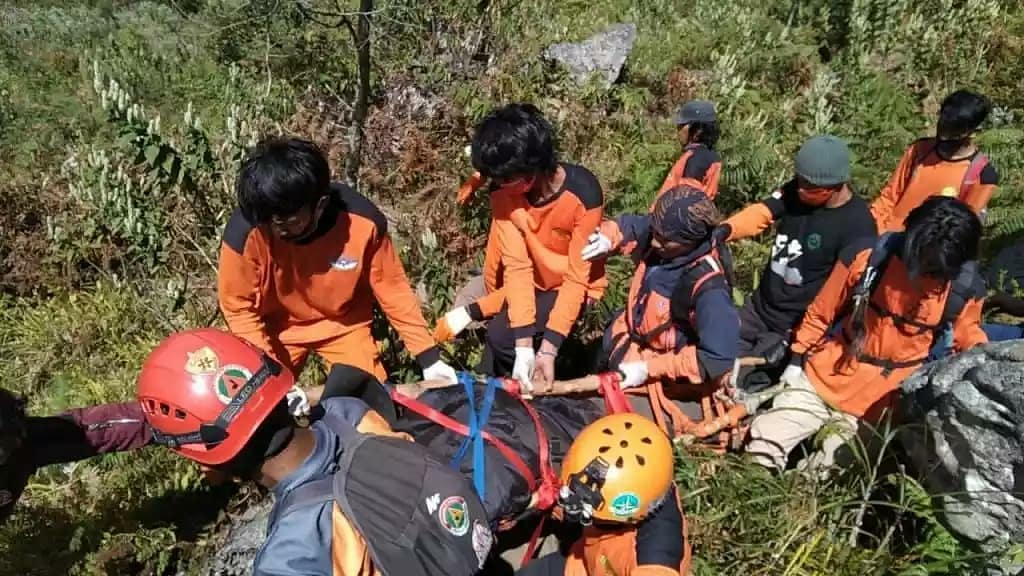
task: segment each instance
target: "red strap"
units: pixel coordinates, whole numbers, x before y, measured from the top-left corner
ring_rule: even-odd
[[[421,416],[445,428],[464,436],[469,436],[470,431],[467,426],[451,418],[439,411],[415,399],[392,390],[391,396],[393,401]],[[537,491],[539,487],[537,478],[519,455],[506,444],[489,433],[484,429],[481,434],[484,438],[498,449],[501,454],[507,458],[525,479],[531,492]],[[545,444],[542,449],[542,457],[546,457],[547,448],[545,439]],[[542,461],[542,474],[544,465]]]
[[[960,187],[958,199],[965,202],[969,194],[972,187],[979,182],[981,173],[989,163],[987,156],[979,152],[971,161],[965,174]]]
[[[546,513],[541,518],[532,534],[525,554],[521,562],[520,570],[524,569],[532,559],[536,551],[547,517]]]
[[[632,411],[629,403],[625,395],[620,386],[621,376],[616,372],[606,372],[598,375],[599,383],[599,392],[604,397],[607,411],[610,414],[624,413]]]

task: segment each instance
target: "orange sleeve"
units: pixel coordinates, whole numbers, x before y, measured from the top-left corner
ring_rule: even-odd
[[[835,319],[852,295],[853,288],[857,283],[866,267],[871,252],[870,248],[857,253],[853,259],[840,258],[836,263],[829,277],[804,314],[803,320],[796,331],[791,348],[795,355],[802,356],[821,342],[831,327]]]
[[[658,198],[667,191],[677,186],[682,178],[687,162],[691,155],[692,154],[686,153],[681,156],[673,165],[665,179],[657,195]]]
[[[503,285],[505,289],[509,312],[510,326],[517,338],[530,338],[534,334],[536,319],[536,307],[533,272],[533,265],[523,235],[511,220],[513,206],[510,200],[498,195],[491,195],[494,218],[492,224],[503,270]]]
[[[697,345],[687,345],[677,352],[669,352],[653,354],[646,358],[648,369],[648,375],[649,379],[665,378],[676,379],[684,378],[693,383],[701,383],[702,379],[697,355]]]
[[[954,346],[957,351],[962,352],[981,344],[988,343],[988,338],[981,326],[981,316],[984,299],[973,299],[966,304],[959,317],[955,320],[953,328]]]
[[[906,150],[899,163],[887,182],[883,187],[879,195],[871,205],[870,210],[876,221],[880,233],[888,229],[895,208],[904,194],[906,185],[910,177],[917,154],[917,142]]]
[[[550,314],[546,328],[545,339],[559,348],[581,312],[589,286],[591,269],[591,262],[583,260],[582,253],[588,242],[588,237],[600,226],[603,215],[603,206],[597,206],[588,210],[581,203],[576,210],[580,213],[575,223],[569,243],[568,268]]]
[[[501,285],[500,269],[501,257],[494,224],[492,223],[488,232],[488,238],[486,243],[483,270],[483,275],[486,289],[490,293],[498,289]]]
[[[220,307],[230,331],[266,352],[273,354],[270,337],[260,311],[264,296],[261,289],[261,277],[266,273],[269,257],[264,251],[256,232],[252,232],[246,239],[243,252],[240,254],[226,243],[222,243],[218,271],[218,297]],[[285,362],[287,358],[277,360]]]
[[[475,301],[473,305],[477,308],[481,321],[490,318],[498,314],[502,309],[506,300],[506,294],[504,288],[500,288]]]
[[[721,162],[715,162],[710,166],[705,175],[703,182],[706,195],[713,200],[717,197],[721,170]]]
[[[971,187],[969,194],[967,194],[966,202],[977,214],[981,215],[994,193],[997,187],[996,185],[979,183]]]
[[[441,358],[423,315],[420,303],[410,285],[401,262],[395,250],[390,236],[385,233],[380,237],[372,256],[369,281],[375,297],[385,315],[396,330],[421,367],[427,367]]]
[[[746,207],[726,220],[731,229],[731,233],[728,239],[730,241],[742,239],[757,235],[765,231],[774,221],[771,209],[763,201]]]

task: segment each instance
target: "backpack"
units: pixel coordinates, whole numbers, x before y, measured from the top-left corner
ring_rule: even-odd
[[[867,266],[855,286],[850,304],[841,317],[849,316],[857,307],[869,306],[880,316],[892,318],[897,325],[906,325],[933,333],[933,346],[929,355],[918,359],[898,362],[863,354],[859,357],[860,361],[882,367],[885,375],[896,369],[915,366],[948,355],[953,343],[953,325],[968,302],[980,295],[979,285],[980,280],[978,262],[968,261],[962,265],[957,276],[952,282],[939,322],[933,325],[920,322],[897,314],[875,303],[872,298],[875,290],[878,286],[892,255],[901,249],[906,235],[902,232],[887,232],[879,237],[869,256]]]
[[[376,570],[385,576],[423,575],[428,576],[470,576],[478,572],[489,554],[493,539],[493,534],[480,499],[463,476],[433,457],[424,447],[405,439],[360,433],[353,424],[336,414],[325,411],[321,420],[341,438],[342,451],[336,472],[295,488],[278,501],[271,512],[269,526],[273,526],[280,518],[302,508],[333,501],[337,508],[364,539]]]

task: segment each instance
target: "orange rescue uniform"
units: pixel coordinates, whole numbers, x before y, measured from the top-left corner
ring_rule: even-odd
[[[688,184],[687,180],[695,180],[701,183],[700,189],[704,190],[709,199],[714,200],[717,195],[721,168],[721,160],[719,154],[714,150],[708,148],[702,144],[697,143],[686,146],[682,155],[671,168],[660,189],[655,200],[667,191],[683,184]]]
[[[230,330],[266,351],[294,372],[300,370],[310,350],[317,351],[328,363],[354,366],[382,379],[386,377],[371,330],[374,304],[378,304],[420,365],[426,367],[441,359],[388,232],[386,218],[369,200],[342,184],[332,185],[330,202],[312,239],[299,243],[285,241],[246,220],[237,209],[226,226],[220,254],[218,289],[220,305]]]
[[[939,195],[959,198],[979,214],[984,211],[998,184],[998,173],[991,164],[986,164],[977,176],[968,174],[973,161],[980,153],[958,160],[948,160],[941,157],[937,151],[935,138],[923,138],[912,144],[906,151],[897,167],[871,207],[871,211],[877,222],[879,233],[902,230],[904,221],[908,214],[930,197]]]
[[[920,366],[914,363],[927,357],[934,341],[934,332],[917,328],[902,321],[908,320],[921,325],[939,325],[952,284],[921,277],[912,281],[903,262],[894,253],[874,290],[865,317],[866,336],[861,358],[851,359],[848,364],[843,361],[844,348],[852,332],[849,316],[842,321],[842,333],[835,338],[825,340],[826,335],[841,311],[845,309],[867,266],[871,248],[842,258],[807,311],[794,339],[792,350],[795,355],[806,355],[804,370],[817,393],[829,406],[858,417],[879,414],[888,404],[901,382]],[[967,302],[953,326],[954,349],[963,351],[988,341],[980,325],[984,288],[980,280],[974,297]],[[887,369],[863,360],[865,357],[915,365]]]
[[[561,344],[576,320],[586,298],[599,299],[607,286],[603,263],[592,264],[581,257],[590,235],[599,226],[603,213],[603,193],[595,176],[583,167],[564,164],[565,180],[561,188],[553,197],[538,205],[531,204],[525,195],[512,196],[499,191],[491,194],[490,199],[493,217],[485,261],[485,279],[489,289],[501,288],[509,310],[510,325],[517,338],[532,338],[536,329],[535,291],[559,291],[546,327],[545,338],[557,347]],[[485,300],[496,303],[498,297],[492,295]]]

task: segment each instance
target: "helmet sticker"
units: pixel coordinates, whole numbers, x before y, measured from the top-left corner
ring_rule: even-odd
[[[468,509],[465,500],[460,496],[452,496],[447,498],[442,502],[438,512],[438,517],[441,524],[448,532],[457,537],[464,536],[469,530],[470,522],[468,516]]]
[[[203,347],[192,352],[188,352],[188,358],[185,365],[185,370],[189,373],[195,375],[203,375],[212,374],[216,372],[219,366],[219,359],[214,351],[209,347]]]
[[[639,498],[635,493],[629,492],[622,492],[615,497],[611,502],[611,511],[617,516],[627,518],[636,514],[639,510]]]
[[[479,562],[479,567],[482,568],[488,556],[493,543],[493,533],[489,527],[479,520],[473,522],[472,546]]]
[[[233,365],[227,365],[218,373],[214,383],[214,388],[218,397],[224,404],[228,404],[236,392],[252,377],[252,373],[246,368],[242,366],[231,364]]]

